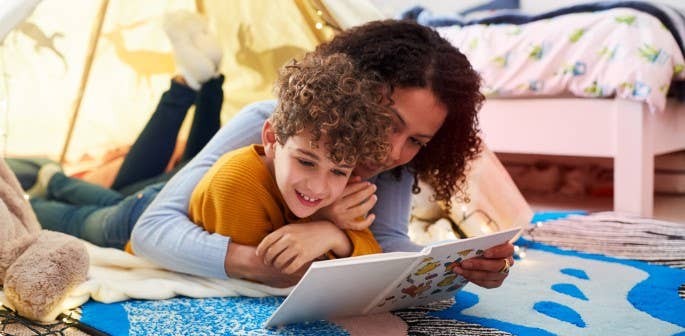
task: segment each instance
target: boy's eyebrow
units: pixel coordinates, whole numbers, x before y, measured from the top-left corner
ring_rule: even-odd
[[[395,108],[390,108],[390,109],[393,113],[399,120],[403,126],[404,127],[408,126],[407,125],[406,122],[403,118]],[[415,136],[419,137],[426,138],[429,140],[433,138],[433,135],[423,134],[415,134]]]
[[[319,156],[312,152],[299,148],[298,147],[297,151],[304,155],[311,157],[311,158],[316,160],[320,160]]]
[[[320,160],[319,156],[312,152],[299,148],[298,147],[297,151],[302,154],[307,156],[318,161],[319,160]],[[352,169],[356,166],[345,164],[340,164],[336,167],[347,169]]]

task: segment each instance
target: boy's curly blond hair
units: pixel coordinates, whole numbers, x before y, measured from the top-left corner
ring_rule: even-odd
[[[312,143],[317,142],[323,135],[330,160],[336,163],[354,164],[360,160],[374,162],[382,162],[386,157],[390,147],[387,141],[392,120],[388,104],[382,104],[386,86],[370,73],[364,74],[357,69],[347,56],[339,54],[325,56],[314,53],[307,53],[301,61],[292,61],[281,69],[275,88],[279,103],[270,119],[278,142],[284,144],[289,137],[308,130],[312,135]]]

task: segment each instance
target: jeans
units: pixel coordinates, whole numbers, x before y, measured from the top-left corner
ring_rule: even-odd
[[[57,173],[49,180],[46,198],[31,199],[31,204],[37,217],[43,228],[69,234],[103,247],[123,248],[130,238],[135,223],[165,184],[180,167],[166,173],[164,171],[169,162],[175,146],[178,132],[190,106],[195,103],[196,109],[188,140],[180,166],[194,157],[206,144],[220,127],[220,115],[223,98],[222,86],[224,78],[220,76],[205,83],[198,92],[172,81],[170,89],[163,94],[155,111],[127,155],[111,189],[105,188],[76,179],[70,178],[61,173]]]
[[[102,247],[110,247],[122,249],[129,240],[133,226],[165,184],[160,183],[149,186],[134,195],[125,196],[115,191],[87,183],[78,179],[70,178],[61,173],[56,173],[50,181],[46,198],[31,199],[31,204],[38,219],[44,229],[66,233],[85,240]]]

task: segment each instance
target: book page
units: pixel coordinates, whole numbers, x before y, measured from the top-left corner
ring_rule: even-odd
[[[452,272],[451,268],[465,260],[482,255],[484,250],[503,243],[514,237],[521,230],[517,228],[485,236],[439,243],[426,247],[423,252],[429,252],[391,291],[389,291],[385,296],[369,313],[378,313],[416,306],[453,297],[457,291],[464,287],[469,282],[465,278]]]
[[[324,319],[338,317],[360,315],[367,306],[391,283],[401,276],[416,259],[419,253],[400,253],[380,254],[315,262],[286,299],[266,323],[267,327],[303,321]]]

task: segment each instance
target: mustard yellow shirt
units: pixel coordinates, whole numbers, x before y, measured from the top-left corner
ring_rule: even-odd
[[[191,196],[189,207],[190,220],[203,227],[206,231],[231,237],[231,241],[239,244],[256,246],[270,233],[289,223],[304,222],[309,220],[297,218],[288,208],[278,188],[274,178],[261,158],[265,154],[261,145],[253,145],[226,153],[212,166],[195,188]],[[369,229],[359,231],[344,230],[353,245],[352,256],[380,253],[381,249]]]

